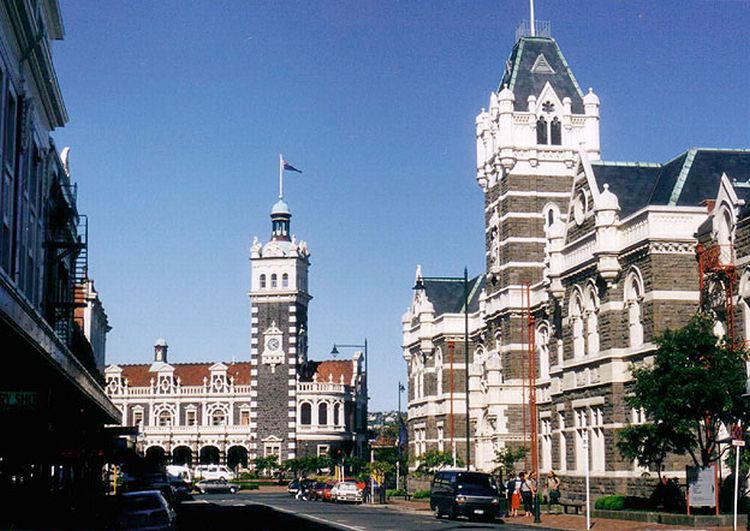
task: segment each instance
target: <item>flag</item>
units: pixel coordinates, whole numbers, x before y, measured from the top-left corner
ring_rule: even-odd
[[[283,170],[288,171],[296,172],[301,174],[303,172],[302,171],[296,168],[286,161],[282,159],[283,163]]]

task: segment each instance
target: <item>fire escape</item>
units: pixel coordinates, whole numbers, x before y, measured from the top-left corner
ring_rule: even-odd
[[[46,265],[48,288],[48,298],[46,302],[46,317],[60,340],[70,347],[73,341],[75,308],[85,306],[82,290],[78,287],[86,283],[88,272],[88,254],[87,250],[88,232],[88,221],[85,215],[78,214],[76,207],[76,184],[60,184],[58,194],[54,194],[52,207],[50,213],[45,245],[47,249],[47,261]]]
[[[698,257],[699,269],[700,305],[701,311],[716,313],[717,319],[724,322],[727,341],[730,348],[735,349],[735,330],[734,289],[737,277],[737,271],[734,261],[734,249],[732,244],[714,244],[706,246],[698,244],[696,251]]]

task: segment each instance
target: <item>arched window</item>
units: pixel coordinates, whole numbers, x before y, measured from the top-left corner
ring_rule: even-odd
[[[536,345],[539,358],[539,376],[540,380],[545,380],[549,378],[550,359],[549,356],[549,341],[550,337],[548,324],[542,323],[537,329]]]
[[[224,411],[220,409],[216,409],[211,416],[211,424],[214,426],[221,426],[226,425],[226,416]]]
[[[333,411],[333,421],[334,425],[339,426],[340,424],[340,408],[341,410],[340,404],[336,403],[334,406]]]
[[[171,426],[173,423],[173,417],[170,411],[165,409],[160,412],[158,416],[158,426]]]
[[[328,425],[328,407],[327,403],[323,402],[318,405],[318,425]]]
[[[540,117],[537,121],[536,126],[537,144],[542,145],[546,145],[548,142],[547,126],[547,122],[544,117]]]
[[[301,404],[300,409],[300,424],[305,425],[310,425],[312,421],[312,415],[311,404],[305,402]]]
[[[586,299],[586,327],[588,348],[586,352],[590,355],[598,354],[600,347],[598,325],[598,317],[599,303],[593,286],[589,286]]]
[[[265,274],[261,274],[260,277],[260,289],[265,289],[266,287],[266,276]]]
[[[553,145],[561,145],[561,122],[556,116],[550,124],[550,143]]]
[[[573,346],[574,356],[576,358],[582,357],[584,353],[584,343],[585,345],[583,330],[583,306],[580,292],[576,289],[573,294],[573,298],[571,304],[571,309],[570,316],[572,323]]]
[[[635,269],[628,275],[625,287],[625,292],[626,304],[628,315],[629,343],[631,348],[637,348],[643,344],[643,332],[641,303],[643,295],[642,283],[639,274]]]
[[[271,275],[271,288],[277,288],[277,276],[275,273]]]
[[[287,273],[284,273],[282,276],[282,287],[284,288],[288,288],[289,286],[289,277]]]

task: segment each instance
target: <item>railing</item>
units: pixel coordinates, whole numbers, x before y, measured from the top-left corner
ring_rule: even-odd
[[[216,435],[244,433],[250,433],[251,429],[250,425],[225,425],[219,426],[207,425],[194,425],[190,426],[186,425],[181,425],[177,426],[142,426],[141,430],[144,435],[166,435],[170,434],[175,435],[195,434],[196,435]]]
[[[535,20],[534,27],[535,31],[534,32],[536,37],[551,37],[551,25],[550,21],[539,20]],[[527,21],[523,21],[516,27],[516,42],[522,37],[531,36],[531,24]]]
[[[157,396],[161,397],[180,396],[208,396],[215,397],[228,396],[240,394],[249,394],[251,390],[251,385],[235,385],[229,386],[226,390],[219,392],[211,391],[210,387],[206,386],[176,386],[167,392],[163,392],[158,388],[146,387],[142,386],[136,387],[123,387],[119,390],[111,394],[111,396],[123,397],[134,396]]]
[[[333,392],[344,393],[348,391],[351,386],[348,386],[344,384],[338,384],[326,382],[303,382],[298,384],[298,392]]]
[[[733,245],[729,244],[716,244],[703,248],[700,254],[704,270],[721,270],[734,267],[734,252]]]

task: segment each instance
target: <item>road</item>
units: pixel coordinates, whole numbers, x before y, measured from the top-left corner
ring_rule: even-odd
[[[180,531],[211,529],[251,529],[264,531],[292,529],[303,531],[321,531],[336,530],[359,531],[396,530],[400,531],[417,530],[422,531],[462,529],[488,529],[499,528],[518,531],[529,531],[529,527],[503,523],[500,519],[493,523],[460,520],[435,519],[432,515],[402,512],[386,507],[359,505],[343,505],[297,500],[290,495],[278,493],[240,493],[233,495],[196,495],[193,501],[183,503],[178,510]]]

